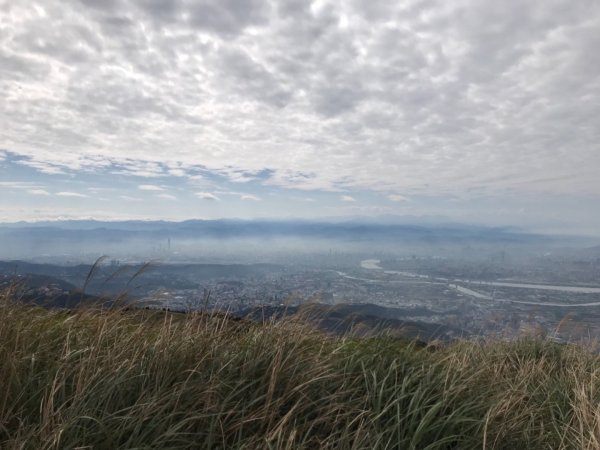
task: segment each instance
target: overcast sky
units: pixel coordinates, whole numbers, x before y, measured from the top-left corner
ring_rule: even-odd
[[[597,0],[443,0],[435,1],[181,0],[0,0],[0,221],[73,217],[170,219],[232,217],[421,216],[443,220],[585,232],[600,229],[600,4]]]

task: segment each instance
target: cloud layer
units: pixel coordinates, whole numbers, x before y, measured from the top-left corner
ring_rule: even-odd
[[[258,178],[265,184],[308,190],[368,189],[382,192],[401,203],[405,195],[516,191],[596,195],[600,190],[600,120],[600,2],[557,0],[516,1],[440,0],[409,1],[205,0],[86,0],[67,2],[59,0],[0,2],[0,147],[27,157],[23,163],[45,172],[104,169],[118,162],[124,174],[150,177],[162,175],[191,176],[195,168],[218,172],[239,183]],[[200,192],[197,197],[216,200],[215,194]],[[161,187],[148,184],[139,189],[160,191]]]

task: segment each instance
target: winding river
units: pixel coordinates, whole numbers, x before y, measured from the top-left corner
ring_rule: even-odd
[[[530,305],[550,306],[559,307],[579,307],[600,306],[600,302],[574,303],[538,302],[503,299],[494,298],[486,294],[459,285],[456,283],[466,283],[472,286],[474,284],[488,287],[490,286],[512,288],[543,290],[585,294],[600,294],[600,287],[554,285],[522,283],[480,281],[476,280],[450,279],[439,277],[431,277],[410,272],[400,271],[392,271],[384,270],[380,265],[380,260],[374,259],[367,259],[360,262],[360,268],[371,270],[381,270],[388,274],[395,274],[410,278],[422,279],[428,279],[427,283],[436,284],[446,284],[450,287],[457,290],[462,293],[480,299],[502,302],[507,302]],[[384,280],[359,279],[371,282],[381,282]],[[342,275],[351,278],[345,274]]]

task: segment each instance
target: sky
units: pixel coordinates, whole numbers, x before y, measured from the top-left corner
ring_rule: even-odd
[[[0,0],[0,221],[94,218],[102,220],[142,219],[283,218],[325,219],[355,217],[510,225],[543,231],[600,234],[600,3],[596,0],[408,0],[403,2],[378,0],[71,0]]]

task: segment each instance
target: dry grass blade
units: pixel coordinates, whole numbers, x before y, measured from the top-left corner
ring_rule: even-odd
[[[175,314],[153,310],[49,310],[20,303],[14,287],[0,293],[0,380],[0,448],[150,448],[259,449],[270,448],[309,449],[506,449],[596,449],[600,443],[600,357],[584,348],[531,338],[513,342],[457,342],[450,345],[425,348],[385,335],[362,339],[326,336],[297,319],[259,323],[235,320],[222,313]],[[315,319],[308,309],[305,320]],[[138,275],[152,265],[145,264]]]
[[[92,265],[85,279],[84,283],[82,287],[82,300],[88,285],[95,275],[102,262],[107,259],[107,255],[103,255],[98,258]]]

